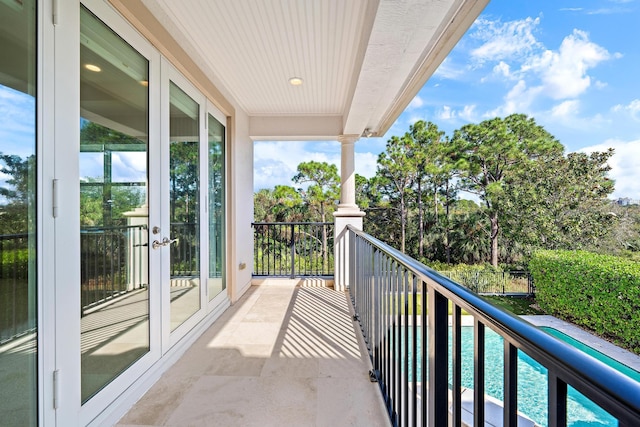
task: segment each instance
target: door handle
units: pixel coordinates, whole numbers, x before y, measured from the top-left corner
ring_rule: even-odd
[[[162,241],[154,240],[152,244],[152,249],[157,249],[163,246],[168,246],[179,241],[179,239],[178,238],[174,239],[169,239],[168,237],[164,237]]]
[[[162,243],[163,246],[168,246],[172,244],[173,243],[178,242],[179,239],[178,238],[174,239],[170,239],[166,237],[164,237]]]

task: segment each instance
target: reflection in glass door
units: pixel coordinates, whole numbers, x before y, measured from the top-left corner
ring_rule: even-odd
[[[0,224],[0,385],[0,425],[35,426],[38,421],[37,395],[36,262],[36,157],[36,2],[32,0],[0,2]]]
[[[199,105],[175,84],[170,82],[169,162],[169,182],[170,254],[170,313],[171,331],[173,331],[200,309],[200,227],[199,142],[200,123],[199,116]]]
[[[81,395],[83,403],[149,351],[148,233],[148,188],[147,184],[149,95],[148,90],[149,61],[83,7],[81,11],[80,58],[80,105],[81,109],[80,132],[80,206],[81,282],[80,287],[81,317]]]
[[[208,291],[210,301],[226,288],[225,277],[225,153],[225,127],[212,116],[208,115],[208,163],[209,204],[208,208],[209,218],[209,268]]]

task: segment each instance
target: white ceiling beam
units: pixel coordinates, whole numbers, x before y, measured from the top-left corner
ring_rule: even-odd
[[[333,115],[335,116],[254,116],[250,117],[249,126],[249,134],[253,141],[283,140],[293,141],[316,140],[337,140],[342,133],[342,116]]]

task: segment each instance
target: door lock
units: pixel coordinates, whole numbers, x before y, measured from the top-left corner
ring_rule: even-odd
[[[163,246],[168,246],[179,241],[179,239],[178,238],[174,239],[169,239],[168,237],[164,237],[162,241],[154,240],[152,244],[152,249],[157,249]]]

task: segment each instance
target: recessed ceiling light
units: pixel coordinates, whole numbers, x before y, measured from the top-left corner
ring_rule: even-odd
[[[88,70],[95,72],[100,72],[101,70],[102,69],[98,66],[93,64],[85,64],[85,68]]]
[[[289,79],[289,83],[294,86],[299,86],[303,84],[303,79],[299,77],[293,77]]]

